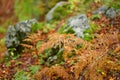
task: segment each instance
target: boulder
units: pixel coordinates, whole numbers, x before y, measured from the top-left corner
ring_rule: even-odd
[[[63,1],[61,1],[57,3],[46,15],[45,20],[48,21],[52,20],[53,18],[53,14],[55,10],[59,7],[64,5],[68,3],[69,2]]]
[[[108,8],[108,6],[104,5],[103,6],[94,11],[93,14],[104,14]]]
[[[68,22],[68,25],[70,28],[71,26],[74,31],[76,36],[79,37],[84,37],[83,32],[87,29],[91,27],[89,26],[87,16],[84,14],[80,14],[80,15],[70,18]]]
[[[20,22],[13,26],[9,26],[8,29],[5,41],[5,46],[6,44],[7,49],[13,48],[17,48],[24,38],[26,38],[27,34],[31,33],[31,29],[33,24],[37,23],[38,22],[34,19],[30,19],[32,20],[28,20],[21,22]]]
[[[102,14],[108,17],[109,18],[113,18],[116,17],[119,13],[120,15],[120,10],[119,9],[117,10],[112,7],[109,7],[105,5],[104,5],[100,8],[99,8],[92,13],[95,14]]]
[[[117,15],[117,13],[115,9],[113,8],[111,8],[107,10],[105,14],[107,17],[112,18],[116,17]]]

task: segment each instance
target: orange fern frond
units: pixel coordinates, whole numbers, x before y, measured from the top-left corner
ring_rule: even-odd
[[[64,68],[65,67],[59,66],[54,66],[50,68],[45,68],[41,71],[36,74],[35,77],[36,80],[47,80],[45,79],[49,80],[53,80],[57,79],[62,80],[73,80],[73,79],[67,72]]]

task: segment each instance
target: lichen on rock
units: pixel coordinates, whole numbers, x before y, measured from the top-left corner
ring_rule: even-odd
[[[65,1],[61,1],[57,3],[46,15],[45,20],[48,21],[52,20],[53,18],[53,14],[54,12],[57,8],[66,4],[67,4],[69,3]]]
[[[71,28],[75,31],[75,35],[78,37],[83,37],[84,36],[83,33],[86,29],[90,28],[87,17],[85,14],[80,14],[80,15],[70,18],[68,22],[68,26],[71,27],[73,27]]]
[[[6,37],[5,44],[7,48],[7,49],[14,48],[18,48],[23,39],[27,37],[27,35],[31,33],[31,29],[33,24],[37,23],[38,22],[34,19],[30,19],[32,20],[27,20],[22,22],[16,23],[18,24],[11,26],[13,25],[9,26]],[[9,52],[8,53],[9,55]]]
[[[119,9],[116,9],[112,7],[109,7],[105,5],[103,5],[103,6],[94,11],[93,10],[93,14],[102,14],[108,17],[109,18],[115,18],[119,13],[120,15],[120,13]]]

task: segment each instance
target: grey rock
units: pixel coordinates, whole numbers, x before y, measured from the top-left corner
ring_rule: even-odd
[[[70,28],[71,26],[74,31],[77,37],[84,37],[83,33],[86,29],[90,28],[87,17],[85,14],[80,14],[80,15],[70,18],[68,22],[68,25]]]
[[[105,5],[104,5],[100,8],[99,8],[92,13],[95,14],[102,14],[108,17],[109,18],[113,18],[116,17],[119,13],[120,15],[120,10],[119,9],[117,10],[112,7],[109,7]]]
[[[17,48],[22,41],[27,35],[29,33],[31,33],[31,29],[33,24],[37,23],[38,22],[34,19],[30,19],[32,20],[28,20],[21,22],[20,22],[13,26],[9,26],[6,37],[5,42],[5,44],[8,49],[11,48]]]
[[[115,9],[113,8],[111,8],[107,10],[105,14],[107,17],[112,18],[116,17],[117,14]]]
[[[104,5],[103,6],[94,11],[93,14],[104,14],[108,8],[108,6]]]
[[[17,45],[20,43],[19,40],[16,39],[18,38],[14,37],[18,35],[15,33],[17,33],[15,29],[15,27],[11,26],[9,26],[8,31],[6,36],[6,40],[5,43],[7,48],[14,46],[13,47],[19,46]]]
[[[65,1],[61,1],[57,3],[46,15],[45,20],[48,21],[52,20],[53,18],[53,14],[54,12],[57,8],[66,4],[67,4],[69,3]]]

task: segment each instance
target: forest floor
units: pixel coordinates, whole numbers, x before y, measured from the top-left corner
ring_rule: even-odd
[[[95,50],[99,51],[99,49],[104,51],[103,47],[104,48],[108,47],[109,51],[108,49],[107,55],[107,59],[104,59],[104,55],[102,52],[103,56],[103,60],[105,60],[105,62],[104,62],[100,60],[99,63],[101,63],[102,67],[96,71],[97,73],[94,72],[94,70],[93,70],[93,74],[98,74],[103,77],[104,80],[119,80],[120,78],[120,61],[120,49],[119,45],[120,45],[119,39],[120,37],[118,33],[120,24],[119,25],[120,17],[120,16],[115,17],[117,18],[111,19],[111,20],[103,16],[101,19],[97,19],[93,21],[95,24],[100,26],[101,28],[102,29],[95,32],[99,34],[100,35],[104,35],[100,37],[100,36],[95,39],[96,41],[98,38],[98,42],[95,44],[100,43],[98,44],[98,48],[96,44],[96,48]],[[40,65],[40,58],[36,55],[35,51],[33,52],[29,52],[29,51],[26,53],[22,53],[22,54],[17,56],[13,58],[8,62],[4,63],[4,62],[0,64],[0,79],[5,79],[9,80],[13,78],[15,78],[15,76],[14,76],[18,69],[19,71],[22,70],[23,70],[27,72],[27,73],[31,73],[30,66],[35,66]],[[67,72],[66,75],[60,75],[59,73],[55,73],[60,77],[64,77],[59,79],[62,80],[68,80],[65,76],[67,76],[67,73],[74,78],[71,78],[69,76],[69,80],[74,79],[75,80],[78,80],[76,79],[75,79],[75,75],[78,76],[77,73],[72,72],[72,69],[77,62],[71,63],[68,62],[72,60],[70,60],[68,59],[64,64],[60,64],[60,66],[64,67],[66,69],[65,72]],[[44,40],[49,37],[48,36],[48,35],[57,33],[55,31],[51,31],[46,34],[42,34],[41,38]],[[46,70],[46,68],[47,66],[44,64],[42,65],[41,66],[41,72],[43,68],[43,72],[45,67]],[[110,26],[109,25],[110,21],[115,21],[115,23]],[[38,79],[37,80],[44,80],[46,79],[42,79],[38,76],[37,75]],[[105,25],[102,24],[106,24],[108,26],[106,27],[101,27]],[[103,41],[99,43],[99,42],[100,38]],[[77,54],[75,55],[78,56],[82,56],[82,53],[81,55]],[[83,50],[84,55],[87,52]],[[85,67],[84,66],[82,71],[84,72]],[[40,73],[45,75],[45,73],[42,72]],[[56,78],[51,78],[51,80],[53,80]],[[98,53],[94,53],[95,56]],[[61,67],[57,67],[60,69],[60,68],[62,69]],[[78,58],[76,57],[73,59]],[[84,63],[84,64],[88,65],[85,63]],[[46,73],[47,75],[47,72],[45,71]],[[70,74],[71,72],[72,74],[72,75]],[[87,72],[86,75],[88,75]],[[32,74],[31,77],[33,77]],[[93,80],[90,78],[89,78],[89,79]],[[107,60],[107,64],[106,62]],[[54,71],[54,68],[53,69]],[[56,68],[55,69],[56,71]],[[48,70],[49,72],[49,69]],[[91,75],[90,76],[91,78]]]
[[[46,43],[44,43],[42,48],[37,49],[35,48],[32,52],[31,48],[27,48],[26,47],[26,51],[14,57],[3,57],[5,56],[6,48],[4,44],[3,40],[5,36],[5,33],[0,33],[0,61],[4,58],[0,65],[0,80],[35,80],[33,79],[42,80],[120,80],[120,31],[119,33],[120,27],[120,15],[119,15],[113,19],[106,18],[105,16],[101,15],[100,19],[98,18],[92,21],[95,25],[99,26],[100,30],[97,30],[93,32],[97,34],[95,35],[93,40],[89,42],[76,38],[72,35],[64,35],[56,34],[57,32],[56,30],[48,31],[48,33],[44,33],[43,31],[39,31],[30,36],[34,37],[34,41],[38,39],[42,40]],[[64,56],[64,61],[61,60],[61,58],[56,60],[56,59],[50,62],[49,59],[52,60],[50,57],[54,57],[50,55],[48,60],[44,53],[46,49],[46,48],[51,47],[51,43],[49,37],[50,35],[54,35],[51,37],[54,39],[58,38],[67,39],[67,37],[70,37],[70,39],[75,39],[75,45],[77,44],[79,40],[86,46],[80,49],[76,50],[75,48],[76,52],[75,54],[71,54],[70,53],[69,57]],[[7,1],[3,3],[7,3],[7,7],[3,6],[0,10],[4,10],[5,11],[0,11],[0,16],[2,16],[2,19],[0,23],[2,25],[4,21],[5,21],[15,14],[13,12],[9,13],[7,17],[5,16],[6,14],[5,10],[6,11],[12,10],[13,8],[13,4],[12,0],[1,0],[3,1]],[[67,48],[65,53],[64,51],[63,54],[69,54],[67,51],[71,50],[69,51],[72,53],[71,48],[70,46],[63,46]],[[59,29],[62,25],[63,22],[64,24],[64,20],[61,20],[59,24],[58,22],[57,28]],[[93,15],[89,13],[87,14],[89,19]],[[17,21],[13,18],[12,17],[13,23]],[[49,54],[49,50],[45,52]],[[42,54],[38,54],[38,52],[42,52]],[[34,45],[32,45],[32,48],[34,48]],[[29,47],[29,45],[25,45],[27,46]],[[54,43],[58,42],[56,41],[57,42],[52,42]],[[110,23],[113,22],[113,24]],[[35,43],[37,42],[32,42]]]

